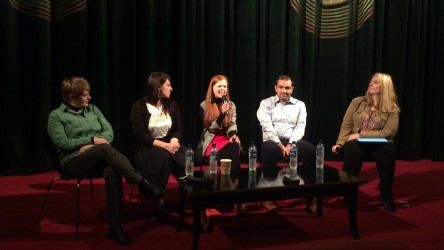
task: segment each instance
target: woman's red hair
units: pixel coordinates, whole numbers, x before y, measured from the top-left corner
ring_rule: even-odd
[[[209,84],[206,95],[205,103],[205,107],[206,107],[203,119],[203,127],[207,129],[208,129],[213,121],[218,117],[220,113],[218,107],[215,96],[214,97],[213,86],[218,82],[224,80],[227,82],[227,86],[226,99],[230,106],[229,108],[230,110],[230,114],[233,114],[233,109],[231,105],[229,94],[229,86],[228,79],[223,75],[217,75],[212,77]],[[223,123],[224,127],[228,127],[231,121],[231,116],[226,116],[223,121]]]

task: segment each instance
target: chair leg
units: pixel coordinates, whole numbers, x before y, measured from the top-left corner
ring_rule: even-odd
[[[93,185],[93,179],[90,179],[90,184],[91,192],[92,202],[93,210],[95,210],[95,195]],[[80,185],[80,182],[79,183]]]
[[[54,182],[59,181],[57,180],[61,180],[61,177],[56,177],[58,178],[53,179],[49,184],[47,188],[47,191],[45,195],[44,200],[42,204],[40,215],[40,218],[42,218],[44,213],[44,209],[46,205],[47,199],[49,195],[50,190]]]
[[[134,190],[136,184],[130,184],[131,188],[130,195],[128,199],[126,199],[125,194],[123,191],[121,196],[122,200],[122,207],[123,205],[126,209],[130,218],[134,218],[133,217],[131,210],[132,197]]]
[[[80,185],[81,179],[78,179],[77,182],[77,201],[76,218],[76,241],[78,241],[79,231],[79,217],[80,201]],[[92,185],[91,186],[92,188]]]
[[[83,179],[77,179],[76,190],[77,188],[77,194],[76,201],[77,199],[76,210],[76,241],[78,240],[79,236],[79,222],[80,202],[80,184],[82,180]],[[43,202],[41,209],[40,216],[42,218],[44,214],[44,209],[45,209],[50,190],[54,182],[65,179],[61,177],[57,177],[50,182],[47,188],[47,189]],[[92,201],[93,205],[93,209],[95,209],[95,198],[92,179],[90,179],[91,189]]]
[[[132,202],[133,197],[134,193],[134,190],[136,185],[134,184],[131,189],[129,200],[130,205]],[[140,192],[138,192],[137,197],[136,204],[136,206],[137,208],[140,202]]]
[[[128,201],[130,205],[132,203],[132,199],[134,194],[134,190],[136,185],[134,183],[131,188],[130,194],[129,201]]]

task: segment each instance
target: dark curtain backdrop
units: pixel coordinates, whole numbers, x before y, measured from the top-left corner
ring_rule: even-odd
[[[142,97],[146,78],[153,71],[164,71],[172,76],[173,96],[181,108],[184,131],[183,143],[196,145],[202,128],[197,106],[204,98],[210,78],[216,74],[225,74],[229,77],[231,98],[237,104],[239,135],[244,146],[255,139],[257,147],[261,145],[261,134],[256,112],[261,99],[274,95],[274,79],[282,73],[294,77],[295,89],[293,96],[305,102],[308,113],[305,139],[314,143],[323,138],[327,148],[326,159],[336,160],[328,149],[335,143],[344,112],[353,97],[363,95],[373,72],[380,71],[392,74],[401,107],[400,125],[396,141],[399,159],[408,160],[428,159],[440,161],[444,159],[443,117],[444,0],[374,0],[371,14],[365,22],[358,23],[356,7],[348,7],[348,35],[335,38],[323,38],[321,23],[331,7],[318,0],[179,0],[128,1],[124,0],[76,0],[86,6],[69,15],[50,15],[47,19],[33,13],[33,6],[26,6],[26,12],[17,7],[17,0],[2,0],[0,4],[0,60],[1,127],[0,174],[28,174],[52,169],[43,144],[44,129],[48,113],[60,105],[60,83],[67,76],[75,75],[87,77],[92,85],[92,103],[98,105],[114,127],[115,133],[114,145],[131,159],[133,152],[133,140],[129,122],[129,115],[132,103]],[[64,5],[66,1],[46,0],[51,6],[51,13]],[[358,4],[358,0],[349,0],[339,5]],[[314,25],[309,33],[309,21],[313,21]],[[42,12],[35,6],[35,13]],[[315,19],[308,14],[313,11]],[[314,3],[314,12],[309,3]]]

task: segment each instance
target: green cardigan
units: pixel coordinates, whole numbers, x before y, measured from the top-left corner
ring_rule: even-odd
[[[85,145],[92,144],[92,137],[99,137],[104,139],[111,143],[114,138],[114,133],[112,127],[103,115],[97,106],[90,104],[84,110],[83,114],[76,114],[69,111],[67,106],[63,103],[58,108],[54,110],[49,114],[47,126],[48,133],[55,146],[60,153],[59,157],[62,168],[68,161],[79,155],[79,149]]]

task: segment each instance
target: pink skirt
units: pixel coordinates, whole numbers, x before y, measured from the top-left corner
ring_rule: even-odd
[[[216,144],[216,149],[219,151],[227,144],[231,141],[229,139],[226,135],[226,134],[225,130],[217,130],[217,131],[214,138],[212,140],[208,145],[205,152],[204,156],[209,156],[212,146],[212,144]]]

